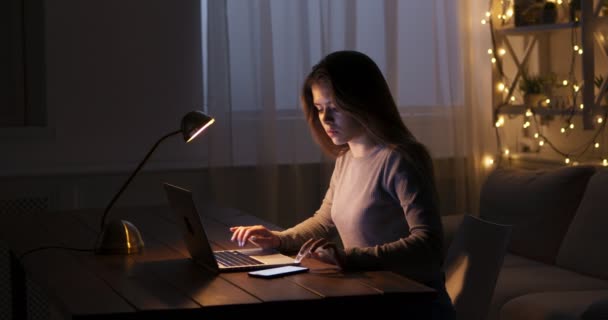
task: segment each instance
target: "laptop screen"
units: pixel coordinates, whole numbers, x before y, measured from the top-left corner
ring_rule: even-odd
[[[199,215],[192,198],[192,193],[188,190],[164,182],[164,188],[166,192],[169,204],[176,216],[178,226],[184,236],[187,248],[193,260],[209,268],[214,272],[218,272],[218,266],[216,261],[206,233],[202,224],[200,215]]]

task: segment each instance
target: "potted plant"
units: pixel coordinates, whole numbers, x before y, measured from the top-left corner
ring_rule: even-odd
[[[538,75],[532,75],[525,71],[522,73],[522,77],[519,82],[519,88],[522,93],[525,105],[529,107],[534,107],[541,106],[544,99],[546,99],[545,90],[545,80],[542,76]]]

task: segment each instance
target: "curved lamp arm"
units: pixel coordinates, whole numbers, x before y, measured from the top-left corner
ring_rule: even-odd
[[[153,153],[160,143],[167,138],[174,135],[178,134],[182,132],[181,130],[177,130],[166,135],[160,138],[153,146],[129,177],[123,185],[119,191],[112,199],[108,205],[105,209],[101,219],[100,227],[103,229],[105,222],[106,217],[109,212],[114,204],[130,183],[143,166],[148,159]]]

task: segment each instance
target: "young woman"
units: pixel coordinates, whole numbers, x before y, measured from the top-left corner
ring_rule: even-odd
[[[434,171],[431,158],[425,146],[418,142],[403,122],[385,79],[374,61],[363,53],[352,51],[338,51],[328,55],[315,66],[305,80],[301,94],[302,106],[314,137],[323,150],[336,158],[334,170],[324,199],[320,207],[312,217],[284,231],[273,231],[261,226],[231,226],[232,240],[242,245],[250,241],[264,248],[275,248],[285,252],[294,252],[304,245],[309,247],[308,251],[311,257],[336,265],[344,270],[384,269],[396,272],[435,288],[439,293],[436,305],[437,319],[452,319],[452,305],[445,290],[442,268],[443,254],[443,234],[438,207],[438,199],[434,182]],[[338,236],[339,243],[331,242]]]

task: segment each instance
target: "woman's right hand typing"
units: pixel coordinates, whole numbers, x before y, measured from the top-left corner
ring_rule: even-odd
[[[229,228],[232,233],[231,241],[236,242],[241,247],[245,245],[248,241],[264,249],[277,248],[280,246],[280,241],[279,237],[274,234],[269,230],[265,227],[261,225],[256,225],[252,226],[234,226]]]

